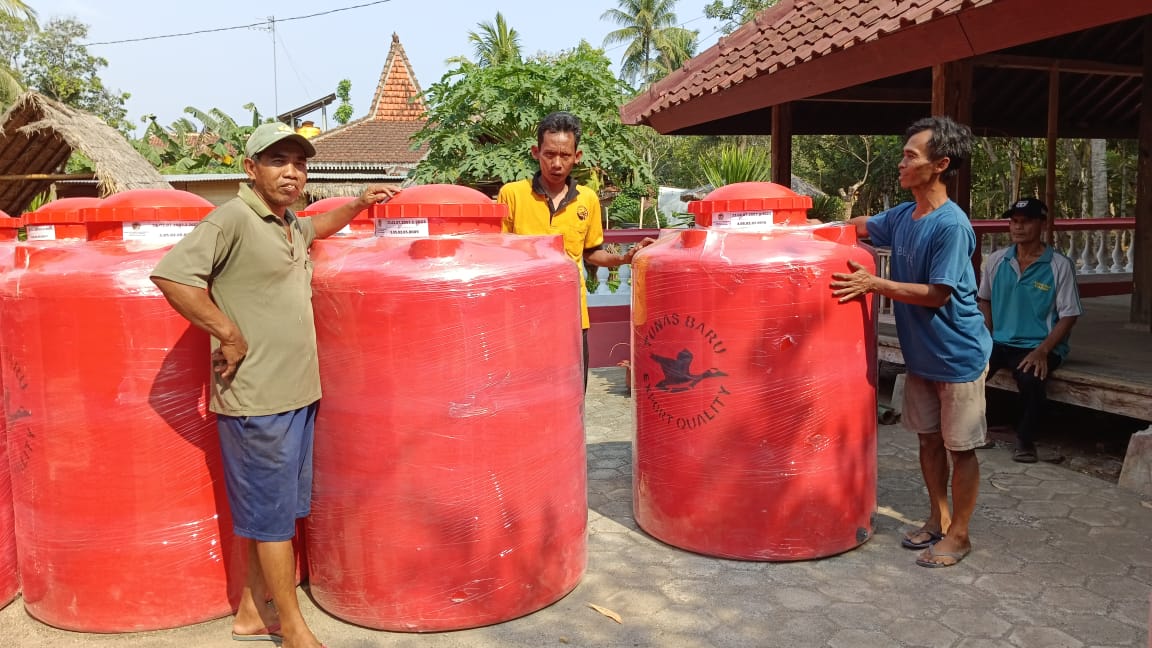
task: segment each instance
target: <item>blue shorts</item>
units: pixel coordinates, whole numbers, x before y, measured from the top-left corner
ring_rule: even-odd
[[[223,457],[227,496],[230,504],[235,535],[253,540],[271,542],[290,540],[295,536],[296,520],[309,515],[311,502],[313,441],[317,402],[306,407],[275,415],[240,417],[218,415],[218,429]]]

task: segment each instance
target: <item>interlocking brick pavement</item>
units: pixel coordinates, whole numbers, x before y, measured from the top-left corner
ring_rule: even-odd
[[[1107,482],[1054,465],[1012,463],[1008,449],[981,450],[982,492],[972,526],[974,552],[954,568],[929,570],[914,565],[915,553],[898,547],[900,533],[924,515],[926,495],[919,475],[916,440],[897,426],[882,426],[879,432],[878,514],[874,538],[855,550],[821,560],[785,563],[741,562],[700,556],[665,545],[639,530],[631,516],[631,400],[624,395],[622,369],[594,370],[588,391],[586,420],[589,478],[589,565],[579,587],[556,604],[522,618],[484,628],[425,635],[382,632],[345,624],[316,607],[302,589],[304,613],[330,648],[416,647],[429,648],[587,647],[756,648],[848,647],[1025,648],[1148,646],[1149,593],[1152,588],[1152,504]],[[190,646],[212,648],[231,646],[228,618],[175,630],[125,635],[90,635],[54,630],[28,617],[19,599],[0,611],[0,645],[33,648],[80,646],[127,648]],[[590,602],[620,614],[620,624],[589,607]],[[163,574],[157,574],[157,587],[167,586]]]

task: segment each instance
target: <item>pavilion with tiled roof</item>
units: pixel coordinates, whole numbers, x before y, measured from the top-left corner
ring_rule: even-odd
[[[1152,133],[1152,1],[1146,0],[1054,3],[1050,0],[782,0],[620,108],[623,123],[648,125],[663,134],[772,134],[772,174],[778,183],[791,176],[791,136],[795,134],[899,134],[915,119],[932,114],[950,115],[984,136],[1047,137],[1049,144],[1047,202],[1054,205],[1056,138],[1128,138],[1138,140],[1140,153],[1135,220],[1132,323],[1147,328],[1152,322]],[[963,208],[968,206],[969,180],[966,166],[952,196]]]
[[[310,160],[310,170],[320,172],[336,172],[374,175],[378,180],[403,180],[426,154],[427,146],[412,149],[411,136],[423,127],[426,121],[426,110],[421,89],[398,36],[393,33],[391,45],[367,116],[316,136],[312,141],[318,154]],[[309,186],[309,193],[318,198],[334,195],[353,195],[358,192],[355,186],[325,183]]]

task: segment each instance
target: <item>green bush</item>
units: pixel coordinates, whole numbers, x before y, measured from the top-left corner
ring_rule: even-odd
[[[829,195],[813,196],[813,207],[809,210],[808,217],[818,219],[824,222],[837,221],[845,220],[844,206],[844,202],[837,197]]]
[[[725,144],[705,154],[700,160],[701,169],[707,183],[715,187],[742,182],[762,182],[771,180],[771,160],[768,150],[760,147],[731,145]]]

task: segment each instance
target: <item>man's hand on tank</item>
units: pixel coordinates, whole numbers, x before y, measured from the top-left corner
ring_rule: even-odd
[[[833,273],[831,285],[834,297],[840,297],[839,302],[843,303],[855,298],[875,291],[875,276],[868,272],[864,266],[852,260],[848,260],[849,267],[854,271],[850,273]]]
[[[646,237],[632,246],[624,256],[623,259],[622,265],[632,263],[633,258],[638,251],[647,246],[655,242],[654,238]]]
[[[379,184],[368,186],[358,198],[361,208],[366,208],[374,204],[386,202],[394,196],[400,191],[400,186],[393,184]]]

